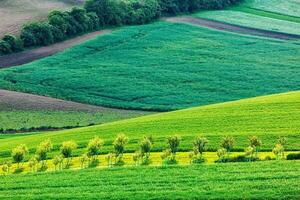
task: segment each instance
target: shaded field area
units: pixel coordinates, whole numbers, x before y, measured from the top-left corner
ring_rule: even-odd
[[[37,145],[44,140],[50,138],[54,146],[53,154],[58,153],[61,143],[67,140],[73,140],[77,142],[79,146],[74,155],[80,155],[85,151],[88,141],[95,136],[100,136],[104,141],[104,145],[100,153],[107,153],[113,150],[112,142],[118,134],[123,133],[129,137],[129,142],[126,148],[126,152],[135,152],[138,148],[138,143],[143,136],[148,135],[152,135],[154,142],[153,151],[161,151],[167,147],[166,137],[176,134],[181,135],[182,141],[179,147],[179,151],[191,151],[194,138],[199,135],[205,136],[209,140],[208,151],[216,151],[219,147],[220,142],[222,138],[228,135],[234,137],[235,141],[233,151],[244,151],[244,148],[248,146],[250,136],[257,135],[262,141],[261,151],[271,151],[280,136],[286,137],[288,142],[285,147],[286,151],[300,150],[299,142],[300,136],[299,132],[300,118],[299,112],[300,106],[299,92],[294,92],[278,95],[274,95],[219,104],[153,115],[95,126],[76,129],[43,133],[35,133],[27,135],[2,135],[0,142],[0,157],[5,158],[10,157],[10,150],[20,144],[26,144],[29,148],[31,153],[34,153]]]
[[[14,90],[65,99],[84,103],[117,108],[161,111],[179,109],[201,105],[205,105],[251,97],[300,89],[299,70],[300,54],[300,47],[299,42],[269,40],[243,36],[182,24],[177,24],[162,22],[148,25],[127,27],[84,43],[55,55],[23,66],[0,70],[0,87],[5,89]]]
[[[274,37],[273,35],[277,33],[278,38],[281,39],[300,39],[300,23],[292,22],[266,17],[259,16],[252,14],[231,10],[223,10],[219,11],[213,11],[201,12],[194,15],[193,16],[202,18],[200,20],[206,19],[226,23],[232,25],[238,26],[247,27],[250,35],[251,33],[251,29],[257,29],[257,31],[261,30],[262,36],[267,37]],[[283,38],[279,36],[281,35],[286,36]],[[230,31],[234,32],[234,28]],[[247,34],[247,30],[246,30],[244,34]],[[290,34],[290,38],[289,37]]]
[[[300,161],[285,161],[281,162],[267,162],[247,163],[204,165],[164,167],[115,168],[102,170],[94,169],[75,171],[68,171],[48,173],[21,175],[3,176],[0,180],[0,199],[19,198],[34,199],[38,198],[55,199],[93,199],[97,198],[106,199],[118,199],[126,197],[126,199],[194,199],[198,198],[221,199],[249,198],[258,199],[298,199],[300,192],[300,185],[298,180],[300,179]]]
[[[226,22],[215,21],[216,17],[211,17],[214,19],[206,19],[190,17],[175,17],[173,18],[169,18],[166,20],[170,22],[185,23],[202,27],[205,27],[214,29],[219,30],[248,35],[259,36],[269,38],[281,39],[285,40],[300,39],[300,33],[299,35],[290,33],[284,33],[278,32],[271,30],[266,30],[244,26],[246,24],[242,22],[234,24],[233,20],[225,20]],[[298,32],[292,28],[290,32]],[[203,14],[198,14],[200,15],[195,15],[198,16],[203,16]],[[300,23],[299,25],[297,24],[300,31]],[[214,14],[210,12],[211,15],[214,16]],[[206,14],[204,18],[208,18]],[[220,18],[223,19],[224,15]],[[251,23],[252,21],[254,19],[251,19]]]
[[[88,105],[46,97],[22,93],[3,90],[0,90],[0,132],[18,132],[64,128],[68,128],[84,126],[96,124],[100,124],[113,121],[135,117],[147,114],[146,112],[114,109]]]
[[[30,21],[36,20],[37,21],[46,19],[49,11],[54,10],[66,10],[74,6],[81,6],[85,0],[1,0],[0,3],[0,38],[5,34],[14,34],[18,33],[22,26],[26,23]]]
[[[300,2],[297,0],[246,0],[241,6],[246,8],[250,8],[254,10],[259,10],[266,11],[272,13],[276,13],[288,16],[296,17],[300,18],[300,11],[299,13],[300,7]]]

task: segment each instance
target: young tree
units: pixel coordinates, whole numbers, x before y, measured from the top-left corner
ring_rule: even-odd
[[[151,160],[150,162],[150,154],[152,147],[153,143],[152,145],[152,137],[147,137],[145,136],[140,142],[140,155],[141,163],[142,165],[146,165],[150,164]]]
[[[122,165],[124,164],[123,159],[123,155],[125,148],[125,146],[128,142],[128,136],[127,138],[124,134],[120,134],[120,136],[119,134],[115,140],[114,140],[113,144],[115,152],[115,164],[118,165]]]
[[[91,158],[92,158],[92,162],[94,162],[98,159],[98,155],[100,152],[100,150],[104,143],[103,140],[102,141],[99,137],[95,137],[89,141],[87,149],[87,156]]]
[[[190,156],[192,160],[191,162],[194,163],[199,163],[204,162],[203,156],[203,152],[205,152],[206,148],[207,143],[208,145],[208,141],[205,137],[197,136],[194,141],[193,144],[193,154],[191,155]]]
[[[106,157],[105,157],[109,168],[112,167],[114,155],[113,153],[109,153],[109,155],[108,153]]]
[[[53,159],[52,161],[55,167],[55,170],[60,169],[64,168],[63,167],[63,157],[60,155],[56,155]]]
[[[229,136],[225,136],[222,140],[220,146],[222,148],[226,149],[227,154],[230,153],[233,148],[234,144],[234,138]]]
[[[30,169],[32,172],[36,171],[36,167],[38,163],[38,161],[37,156],[32,156],[34,157],[31,157],[28,163],[28,165]]]
[[[255,153],[255,157],[259,157],[258,156],[259,149],[262,144],[261,140],[256,136],[251,136],[253,137],[249,138],[250,146],[254,149]]]
[[[24,159],[27,153],[28,153],[28,149],[26,145],[22,144],[13,149],[11,155],[13,159],[13,161],[17,163],[17,169],[20,170],[20,164]]]
[[[283,158],[283,154],[284,150],[283,146],[280,144],[276,144],[272,151],[275,155],[277,160],[279,160]]]
[[[77,149],[77,145],[76,142],[72,141],[65,141],[67,142],[63,142],[61,148],[60,148],[62,156],[66,159],[66,168],[70,167],[72,159],[73,153],[74,150]]]
[[[220,148],[219,150],[218,148],[217,154],[218,158],[218,162],[225,162],[226,160],[227,150],[224,148]]]
[[[167,138],[168,148],[170,149],[171,153],[175,155],[178,150],[178,148],[180,144],[181,138],[177,135],[173,135],[175,136],[170,136]]]
[[[253,155],[255,151],[253,147],[251,146],[250,146],[246,148],[245,151],[245,156],[249,158],[248,160],[251,161],[253,160]]]
[[[83,154],[80,158],[81,169],[85,168],[86,166],[86,164],[89,160],[89,158],[87,154]]]
[[[278,145],[279,143],[282,147],[282,155],[281,156],[284,160],[285,156],[285,151],[284,153],[285,149],[285,146],[287,142],[287,139],[284,137],[279,137],[278,140]]]
[[[47,169],[47,154],[52,150],[53,146],[50,139],[48,139],[44,141],[39,144],[36,151],[36,155],[38,160],[41,164],[40,170],[43,171]]]
[[[176,158],[176,154],[178,150],[178,148],[180,144],[181,138],[179,136],[175,135],[173,136],[169,136],[167,139],[168,149],[164,151],[161,155],[162,160],[163,158],[163,163],[166,164],[175,164],[177,163]]]

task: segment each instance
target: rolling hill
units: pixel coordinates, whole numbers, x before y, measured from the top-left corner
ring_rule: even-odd
[[[29,131],[57,129],[80,127],[89,125],[98,124],[145,115],[150,113],[140,111],[136,111],[106,108],[102,107],[83,104],[40,96],[3,90],[0,90],[0,133],[28,132]]]
[[[96,135],[105,140],[105,144],[101,153],[106,153],[112,150],[112,142],[116,135],[122,133],[126,134],[130,139],[125,151],[133,152],[137,149],[138,141],[145,135],[152,135],[154,139],[154,151],[162,151],[166,146],[166,137],[172,135],[177,134],[182,137],[181,151],[190,151],[193,139],[197,135],[203,135],[209,139],[209,151],[214,151],[219,147],[219,143],[222,137],[229,135],[234,137],[236,141],[234,151],[243,151],[248,144],[248,138],[253,135],[260,137],[263,142],[261,149],[270,151],[274,146],[279,136],[283,136],[287,138],[286,150],[300,150],[299,142],[300,136],[299,128],[300,122],[300,117],[299,112],[300,106],[300,92],[292,92],[282,94],[260,97],[225,103],[212,105],[153,115],[95,126],[70,130],[42,133],[35,133],[27,135],[2,135],[0,142],[0,157],[4,158],[10,156],[10,150],[14,147],[20,144],[27,144],[33,153],[37,144],[50,137],[55,147],[54,153],[59,150],[59,147],[62,142],[68,140],[75,140],[79,145],[76,155],[84,151],[88,140]]]
[[[15,198],[22,199],[96,199],[173,199],[239,199],[242,197],[246,199],[297,199],[299,196],[300,180],[300,162],[282,161],[272,162],[245,163],[238,163],[207,165],[186,166],[119,168],[101,170],[97,169],[92,169],[77,171],[64,171],[48,173],[38,173],[23,175],[13,175],[0,177],[0,199],[7,199]]]
[[[31,93],[100,106],[127,109],[162,111],[178,109],[223,102],[269,94],[291,91],[300,89],[299,75],[300,50],[299,41],[268,40],[255,37],[249,37],[181,24],[161,22],[148,25],[126,27],[107,35],[102,36],[55,55],[29,64],[2,70],[0,72],[0,88]]]

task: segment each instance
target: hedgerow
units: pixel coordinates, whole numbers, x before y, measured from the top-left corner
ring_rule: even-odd
[[[237,3],[242,0],[146,0],[135,0],[131,1],[117,0],[87,0],[83,8],[74,7],[69,11],[53,11],[49,13],[47,22],[34,22],[24,25],[19,36],[14,36],[6,35],[0,42],[0,54],[6,54],[19,51],[26,47],[46,46],[83,33],[98,30],[103,27],[129,25],[134,25],[145,24],[153,21],[162,16],[170,16],[182,13],[190,13],[198,10],[217,9],[222,9],[226,7]]]

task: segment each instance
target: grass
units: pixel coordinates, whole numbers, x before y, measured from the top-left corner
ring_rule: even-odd
[[[274,162],[245,163],[185,166],[163,167],[114,168],[102,170],[96,169],[92,169],[77,171],[68,171],[22,175],[2,176],[0,180],[0,199],[6,199],[16,198],[21,199],[94,199],[121,199],[125,197],[129,199],[235,199],[245,198],[246,199],[295,199],[299,198],[300,161],[292,161]]]
[[[221,10],[219,11],[212,11],[200,12],[194,15],[194,16],[218,21],[232,24],[237,25],[246,26],[248,27],[261,29],[292,34],[299,35],[300,35],[300,23],[293,22],[286,21],[267,17],[256,15],[251,13],[247,13],[239,11],[231,10]],[[299,22],[300,22],[300,18],[299,17]]]
[[[300,17],[291,16],[278,13],[271,12],[253,8],[242,6],[237,6],[230,9],[233,10],[238,11],[255,15],[263,17],[266,17],[281,20],[292,22],[300,23]]]
[[[176,152],[176,160],[178,165],[191,165],[191,160],[189,157],[190,152]],[[150,154],[150,158],[151,162],[148,166],[163,166],[163,161],[161,157],[162,152],[154,152]],[[217,152],[203,152],[203,156],[205,159],[205,164],[215,164],[218,159]],[[87,161],[85,164],[85,168],[98,168],[100,169],[112,167],[113,166],[108,166],[108,163],[106,159],[106,154],[97,156],[99,161],[98,166],[94,166],[90,167],[87,166]],[[133,159],[133,153],[126,153],[123,155],[124,167],[132,167],[137,166]],[[72,165],[67,169],[77,170],[82,169],[80,159],[81,157],[72,157]],[[268,157],[276,161],[276,156],[271,152],[259,152],[258,156],[261,161],[266,162],[265,158]],[[17,174],[28,174],[26,173],[36,172],[36,168],[33,172],[28,163],[29,162],[25,162],[21,164],[23,172]],[[49,159],[46,163],[47,163],[47,172],[55,171],[60,168],[56,169],[54,163],[53,165],[53,160]],[[9,173],[4,175],[12,174],[16,174],[15,171],[17,169],[17,165],[15,162],[11,167]],[[246,153],[242,152],[231,152],[230,157],[242,156]],[[4,174],[2,170],[2,166],[0,163],[0,177]],[[292,152],[285,152],[285,156],[291,153],[299,153],[294,151]],[[40,167],[39,163],[36,167]],[[62,170],[68,170],[66,169],[59,169]],[[62,164],[65,165],[65,163]]]
[[[245,98],[300,89],[299,53],[300,49],[299,42],[293,42],[261,39],[254,37],[247,37],[229,33],[196,27],[184,24],[174,24],[161,22],[142,26],[125,27],[109,35],[102,36],[72,48],[61,53],[29,64],[0,71],[0,87],[11,90],[15,90],[60,98],[85,103],[117,108],[151,110],[157,111],[178,109],[229,101]]]
[[[1,20],[0,23],[0,38],[6,33],[14,34],[18,33],[22,26],[26,23],[33,20],[37,21],[38,20],[44,20],[47,16],[49,12],[54,9],[65,10],[69,9],[74,6],[79,6],[83,4],[83,0],[1,0],[0,15]]]
[[[300,4],[299,1],[291,0],[246,0],[242,5],[243,7],[252,8],[260,10],[267,11],[272,13],[276,13],[289,16],[300,17],[300,11],[299,13],[300,8]]]
[[[100,112],[66,111],[44,110],[28,110],[6,111],[0,111],[0,117],[1,121],[0,126],[0,132],[22,132],[27,131],[42,130],[57,129],[87,126],[90,125],[101,124],[114,121],[131,118],[144,115],[146,113],[134,111],[128,111],[104,109]]]
[[[55,148],[53,153],[50,157],[58,153],[59,147],[63,141],[70,140],[74,140],[79,144],[79,148],[74,155],[80,155],[84,152],[88,141],[96,135],[102,138],[105,142],[102,153],[106,153],[112,150],[112,142],[117,134],[124,133],[131,139],[126,147],[126,152],[135,152],[138,148],[138,141],[145,135],[152,135],[154,139],[154,146],[153,151],[160,151],[166,148],[166,137],[172,135],[177,134],[182,137],[182,142],[179,149],[181,151],[190,151],[192,148],[192,142],[196,135],[203,135],[209,139],[208,151],[214,151],[219,148],[219,143],[222,137],[229,135],[233,136],[235,139],[234,151],[244,151],[244,148],[248,146],[248,136],[255,135],[262,139],[263,144],[260,150],[267,151],[272,150],[279,136],[283,136],[287,138],[286,150],[300,150],[300,146],[299,142],[300,136],[300,117],[299,112],[300,106],[300,92],[293,92],[283,94],[267,96],[225,103],[200,107],[167,113],[158,114],[106,124],[84,128],[44,133],[34,133],[27,135],[17,134],[19,135],[3,136],[0,140],[0,157],[3,159],[10,157],[10,150],[14,147],[20,144],[26,144],[30,149],[33,154],[35,151],[35,147],[42,141],[50,137]]]

